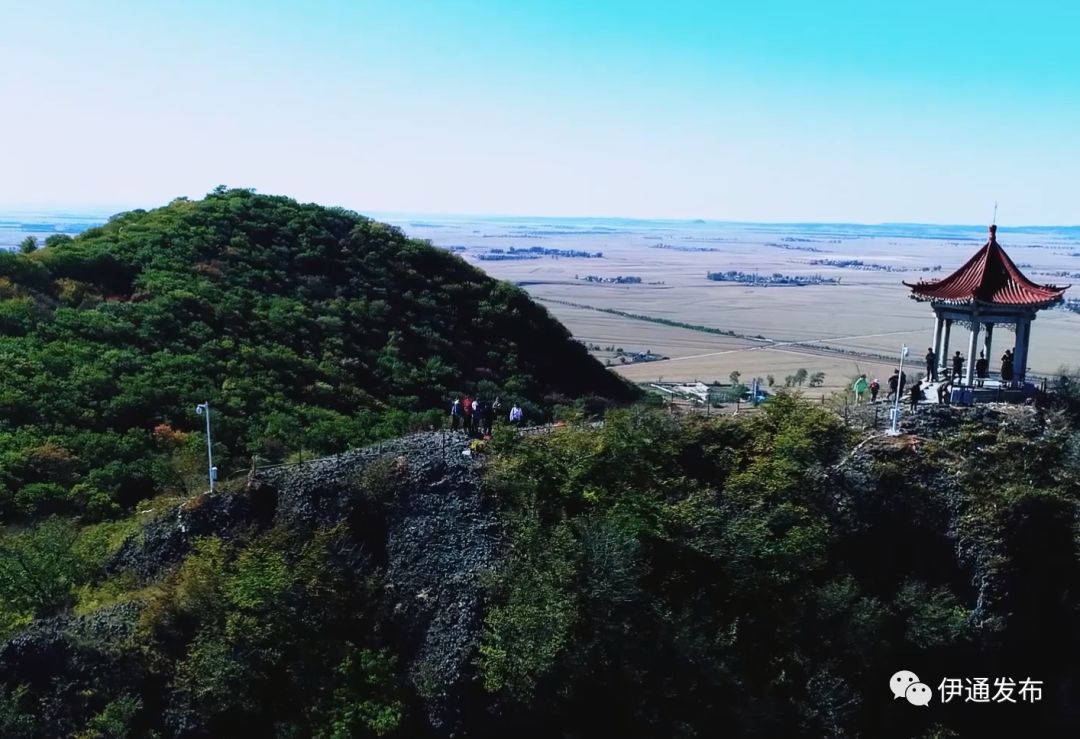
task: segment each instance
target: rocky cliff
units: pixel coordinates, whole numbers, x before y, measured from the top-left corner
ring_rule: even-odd
[[[403,653],[409,661],[408,674],[425,705],[428,720],[437,733],[454,734],[476,686],[472,661],[481,627],[484,576],[498,564],[503,544],[493,506],[480,490],[479,466],[463,434],[434,432],[413,435],[330,458],[254,471],[242,486],[189,501],[178,509],[164,511],[122,546],[107,568],[112,575],[132,574],[146,584],[159,580],[191,552],[198,538],[212,535],[228,541],[279,525],[292,531],[347,524],[356,544],[381,572]],[[66,707],[79,704],[80,675],[112,673],[125,682],[139,676],[126,661],[123,647],[140,615],[138,605],[127,604],[88,616],[45,619],[0,648],[0,681],[30,683],[53,693],[43,722],[61,733],[77,727],[68,718],[80,712]],[[186,731],[182,722],[173,724],[178,733]]]

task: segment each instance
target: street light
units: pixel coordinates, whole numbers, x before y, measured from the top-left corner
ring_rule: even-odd
[[[899,374],[897,378],[896,391],[894,403],[894,407],[890,411],[890,417],[891,425],[886,434],[895,436],[900,434],[899,426],[900,416],[900,399],[902,386],[900,381],[903,376],[903,366],[904,358],[908,356],[909,350],[907,346],[903,345],[901,349],[899,367]]]
[[[204,402],[196,406],[196,412],[200,415],[205,415],[206,421],[207,452],[208,454],[208,475],[211,494],[214,490],[214,487],[217,476],[217,468],[213,465],[212,452],[211,425],[211,414],[208,402]]]

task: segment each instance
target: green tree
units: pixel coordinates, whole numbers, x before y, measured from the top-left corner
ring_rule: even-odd
[[[71,522],[56,518],[52,518],[21,533],[0,537],[0,608],[11,614],[48,616],[70,606],[74,601],[73,589],[87,574],[88,564],[75,547],[79,530]]]
[[[35,236],[29,235],[20,242],[18,246],[19,251],[24,254],[28,254],[34,252],[38,249],[38,242]]]
[[[503,691],[519,699],[526,699],[532,695],[537,681],[552,669],[559,655],[570,643],[576,608],[569,581],[573,573],[573,539],[568,528],[558,529],[548,538],[535,522],[528,522],[519,530],[510,569],[502,578],[506,592],[504,603],[490,609],[478,654],[485,687],[492,691]]]
[[[0,686],[0,736],[12,739],[31,739],[41,734],[36,730],[35,718],[28,694],[28,689],[24,684],[11,689]]]
[[[72,240],[72,237],[66,234],[53,234],[45,238],[44,243],[46,247],[54,247],[68,242]]]
[[[142,702],[140,698],[124,693],[112,701],[99,713],[92,718],[88,724],[86,733],[81,735],[91,739],[122,739],[131,735],[133,721],[142,707]]]
[[[334,670],[334,688],[330,702],[317,717],[315,736],[321,739],[334,739],[372,734],[381,737],[399,728],[404,715],[404,705],[397,694],[398,673],[394,658],[386,654],[358,648],[352,644],[345,644],[342,650],[345,656]]]

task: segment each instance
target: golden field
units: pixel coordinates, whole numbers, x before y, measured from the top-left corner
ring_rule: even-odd
[[[635,381],[727,380],[733,370],[745,378],[773,375],[778,383],[800,368],[826,372],[825,391],[848,385],[858,370],[885,380],[896,362],[868,355],[898,356],[902,344],[910,345],[913,370],[919,371],[932,338],[933,315],[928,305],[912,301],[902,280],[941,279],[966,261],[986,241],[979,229],[956,227],[938,237],[905,237],[903,227],[881,228],[886,233],[866,235],[856,227],[741,226],[724,224],[621,223],[601,231],[590,223],[561,228],[538,222],[515,223],[476,221],[466,223],[401,225],[411,235],[428,238],[437,245],[456,245],[464,258],[497,277],[520,284],[584,342],[634,352],[649,350],[670,360],[620,365],[608,351],[595,352],[602,361],[614,360],[614,370]],[[1069,283],[1069,278],[1049,275],[1055,271],[1080,272],[1080,242],[1070,229],[1062,233],[1013,233],[1001,226],[998,240],[1024,272],[1036,282]],[[1031,372],[1050,375],[1063,365],[1080,365],[1080,315],[1062,310],[1045,310],[1035,321],[1031,343]],[[731,270],[760,275],[819,276],[839,279],[839,284],[792,286],[753,286],[707,280],[706,272]],[[483,261],[478,257],[495,249],[538,247],[602,252],[602,258],[552,257],[518,261]],[[741,339],[605,313],[605,309],[735,332]],[[812,259],[851,260],[908,271],[882,271],[809,264]],[[639,276],[644,284],[622,285],[584,282],[576,276]],[[1001,326],[994,336],[992,365],[1015,337]],[[958,327],[953,330],[951,350],[968,354],[968,332]],[[943,269],[930,273],[917,270],[937,265]]]

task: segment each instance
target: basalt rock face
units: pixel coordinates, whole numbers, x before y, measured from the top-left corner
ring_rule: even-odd
[[[162,512],[119,550],[107,568],[111,574],[132,573],[146,583],[162,578],[192,550],[198,537],[212,535],[230,540],[273,525],[301,531],[345,523],[362,548],[385,573],[385,598],[392,610],[403,657],[409,660],[409,674],[426,707],[431,728],[444,736],[460,732],[464,714],[480,695],[473,662],[482,624],[483,576],[498,565],[504,545],[493,504],[480,490],[479,466],[464,434],[434,432],[414,435],[333,457],[253,472],[243,489],[199,497],[174,510]],[[55,682],[55,711],[47,724],[66,735],[69,730],[63,707],[86,670],[122,676],[126,668],[123,646],[138,618],[138,607],[129,604],[86,617],[57,618],[36,623],[0,649],[0,679],[15,675],[43,686]]]
[[[0,647],[0,684],[24,685],[43,698],[37,705],[35,723],[40,736],[71,736],[84,726],[80,719],[104,709],[106,701],[84,688],[89,684],[98,684],[104,680],[118,688],[118,692],[137,694],[148,677],[139,660],[123,646],[131,636],[138,618],[138,609],[131,604],[121,604],[86,616],[62,617],[39,620]]]
[[[923,403],[912,413],[907,402],[902,401],[900,430],[904,433],[926,438],[940,438],[947,434],[955,432],[965,425],[974,424],[984,428],[996,428],[1004,426],[1024,434],[1039,435],[1046,429],[1046,416],[1039,408],[1009,404],[979,404],[969,407]],[[846,407],[840,413],[850,427],[872,431],[883,431],[889,427],[889,412],[892,407],[891,402]]]
[[[463,711],[474,702],[466,695],[478,690],[471,665],[480,632],[482,615],[482,578],[499,564],[503,543],[493,504],[481,493],[477,467],[464,434],[437,432],[410,436],[328,459],[265,471],[252,480],[260,495],[276,491],[276,523],[290,526],[327,525],[346,520],[365,536],[379,564],[384,564],[393,607],[412,662],[409,673],[426,703],[433,729],[453,734],[460,726]],[[372,525],[371,504],[381,507],[384,523]],[[351,484],[360,476],[366,484]]]
[[[1027,593],[1036,585],[1020,569],[1055,571],[1057,563],[1070,561],[1071,526],[1066,522],[1068,503],[1051,498],[1033,499],[990,515],[979,507],[981,498],[990,496],[993,480],[974,487],[972,470],[985,448],[1003,439],[1047,440],[1064,433],[1059,419],[1037,407],[986,403],[970,407],[927,405],[912,413],[904,407],[900,436],[887,436],[887,408],[868,406],[848,409],[848,425],[865,433],[864,439],[829,475],[833,488],[835,519],[831,524],[849,530],[863,555],[856,566],[875,570],[884,578],[917,574],[928,582],[950,583],[955,592],[966,592],[974,605],[969,618],[972,625],[986,634],[990,644],[1010,621],[1038,620],[1029,612],[1031,602],[1047,602],[1044,613],[1055,609],[1049,592]],[[1062,440],[1066,455],[1078,453],[1080,437],[1072,433]],[[1015,446],[1016,466],[1024,465],[1024,448]],[[1038,633],[1038,627],[1013,628],[1014,633]],[[1013,645],[1010,650],[1022,653],[1023,645]],[[866,556],[876,550],[880,557]]]
[[[135,574],[142,582],[151,582],[182,561],[199,537],[214,536],[230,541],[244,535],[260,518],[254,496],[226,493],[210,495],[196,496],[177,508],[149,514],[157,516],[139,534],[127,540],[106,567],[106,573],[110,575],[125,573]]]

